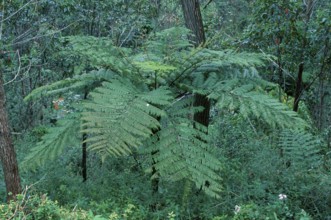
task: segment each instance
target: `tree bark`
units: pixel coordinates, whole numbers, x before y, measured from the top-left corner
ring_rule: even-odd
[[[303,62],[299,64],[299,68],[296,83],[295,96],[294,98],[293,111],[297,112],[299,107],[299,103],[302,91],[302,85],[303,81],[302,80],[304,67],[304,63]]]
[[[7,196],[7,202],[15,198],[15,196],[21,192],[20,180],[18,166],[16,158],[16,154],[15,152],[13,143],[10,135],[10,131],[8,119],[7,114],[5,107],[5,93],[3,83],[3,74],[4,73],[0,72],[0,157],[4,174]]]
[[[202,18],[200,8],[199,0],[181,0],[181,3],[185,21],[186,27],[192,31],[193,35],[190,35],[189,38],[196,47],[203,45],[206,41],[205,35]],[[210,103],[209,99],[205,95],[196,94],[195,97],[194,106],[204,106],[204,111],[200,112],[194,114],[194,121],[195,121],[207,127],[208,128],[209,123]]]
[[[87,143],[85,142],[87,138],[87,134],[85,132],[82,136],[83,141],[82,146],[82,173],[83,181],[84,183],[87,179]]]
[[[299,104],[300,100],[303,90],[303,75],[305,60],[305,52],[308,42],[307,35],[309,22],[313,11],[314,4],[314,0],[308,0],[307,4],[306,5],[306,12],[305,29],[303,37],[302,48],[302,50],[300,58],[300,62],[297,76],[296,83],[295,94],[293,106],[293,111],[297,112],[299,108]]]
[[[193,35],[190,35],[189,38],[196,47],[200,45],[201,44],[205,43],[206,39],[205,38],[205,34],[202,19],[199,2],[199,0],[181,0],[182,8],[184,16],[185,22],[186,27],[192,31]]]
[[[81,163],[82,173],[83,181],[84,183],[87,179],[87,143],[85,142],[87,138],[87,134],[85,133],[83,133],[82,138],[83,143],[82,144],[82,165]],[[88,92],[85,92],[84,95],[84,100],[86,100],[88,95]]]

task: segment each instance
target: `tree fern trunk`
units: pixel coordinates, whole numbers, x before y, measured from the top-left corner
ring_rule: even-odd
[[[152,164],[152,171],[151,175],[152,177],[151,182],[152,194],[155,198],[158,193],[159,189],[159,185],[160,179],[157,173],[157,170],[155,166],[156,163],[155,156],[159,151],[157,150],[158,151],[153,151],[151,152]],[[152,211],[157,211],[158,203],[160,202],[156,201],[152,203],[150,207],[151,207]],[[159,130],[157,129],[153,131],[154,134],[158,132]],[[157,119],[160,120],[160,118]],[[159,141],[159,140],[160,139],[156,140]]]
[[[157,170],[155,166],[156,163],[155,156],[159,151],[157,150],[151,152],[152,164],[152,178],[151,183],[152,191],[153,195],[157,194],[159,189],[159,184],[160,180],[158,175],[157,174]],[[153,134],[156,134],[159,130],[160,129],[155,129],[154,131],[153,129]],[[159,117],[157,117],[157,120],[159,121],[162,119]],[[153,205],[151,205],[156,207],[156,204]],[[160,141],[158,137],[157,141]],[[156,87],[155,88],[156,90]]]
[[[192,188],[192,184],[191,180],[187,179],[185,181],[183,193],[182,198],[182,213],[186,213],[186,211],[188,211],[189,200]]]
[[[3,85],[2,73],[0,71],[0,157],[2,165],[6,187],[7,197],[7,202],[15,198],[15,196],[21,192],[20,180],[18,166],[16,158],[16,154],[15,152],[13,143],[10,135],[10,131],[8,119],[7,114],[5,107],[5,93]]]
[[[155,167],[156,162],[154,158],[156,153],[158,153],[158,151],[154,151],[151,153],[152,159],[152,179],[151,183],[152,187],[152,193],[154,194],[158,193],[159,185],[159,177],[155,176],[156,174],[157,176],[157,171]]]
[[[210,104],[210,102],[207,97],[199,94],[196,94],[195,97],[194,106],[203,106],[204,108],[205,109],[201,112],[195,113],[194,116],[194,121],[198,122],[198,123],[202,124],[208,128],[209,122]]]

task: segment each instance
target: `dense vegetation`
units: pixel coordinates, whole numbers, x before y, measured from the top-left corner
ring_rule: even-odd
[[[199,0],[164,1],[158,0],[9,0],[0,2],[0,157],[3,169],[0,174],[0,219],[246,219],[327,219],[331,218],[331,79],[331,2],[327,0]]]

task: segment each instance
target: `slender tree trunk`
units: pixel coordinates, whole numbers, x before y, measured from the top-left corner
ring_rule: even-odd
[[[324,100],[326,95],[325,86],[325,81],[327,81],[325,68],[327,64],[327,60],[329,49],[329,37],[326,37],[324,45],[324,51],[322,60],[322,64],[319,75],[319,81],[318,94],[320,98],[319,97],[319,102],[318,109],[317,107],[318,113],[315,117],[317,121],[317,124],[320,131],[324,128],[326,120],[325,121],[324,112],[325,105]],[[327,27],[326,32],[327,34],[330,30],[330,28],[328,28]]]
[[[192,31],[193,35],[190,35],[189,38],[193,43],[196,47],[200,45],[203,45],[206,41],[205,35],[202,18],[200,9],[199,0],[181,0],[182,8],[185,20],[186,27]],[[204,106],[204,111],[200,112],[194,114],[194,121],[198,122],[198,123],[202,124],[208,128],[209,123],[210,103],[209,99],[205,95],[196,94],[195,97],[194,106]]]
[[[3,85],[3,74],[4,73],[0,72],[0,157],[2,165],[6,187],[7,197],[7,202],[15,198],[15,196],[21,192],[20,180],[18,166],[16,158],[16,154],[15,152],[13,143],[10,135],[10,131],[8,119],[7,114],[5,107],[5,93]]]
[[[83,141],[82,146],[82,173],[83,181],[84,183],[87,179],[87,143],[84,141],[87,139],[87,135],[85,132],[82,136]]]
[[[82,165],[81,163],[82,173],[83,181],[84,183],[87,179],[87,143],[85,142],[87,138],[87,134],[85,133],[83,133],[82,137],[83,141],[82,146]],[[84,95],[84,100],[86,100],[88,95],[88,92],[85,92]]]
[[[302,86],[303,82],[302,81],[304,66],[304,62],[302,62],[299,64],[299,68],[297,76],[296,85],[294,101],[293,107],[293,111],[297,112],[298,111],[300,98],[302,91]]]
[[[307,45],[308,41],[307,36],[309,22],[313,11],[314,4],[314,0],[308,0],[306,7],[306,13],[305,28],[304,37],[303,35],[302,49],[299,67],[296,82],[295,94],[293,106],[293,111],[297,112],[299,108],[299,104],[300,100],[303,90],[303,75],[305,59],[305,52]]]

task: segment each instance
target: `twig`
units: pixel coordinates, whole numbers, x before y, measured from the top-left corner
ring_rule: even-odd
[[[30,1],[24,5],[12,14],[7,17],[7,18],[1,20],[1,22],[3,22],[9,19],[15,15],[24,8],[32,2],[36,0],[32,0]],[[39,1],[35,2],[36,3]]]
[[[20,54],[18,49],[16,52],[16,53],[18,56],[18,60],[19,64],[17,72],[12,80],[9,81],[3,84],[4,85],[6,85],[14,81],[18,76],[20,72],[21,66],[21,59]]]
[[[258,134],[254,126],[248,116],[247,119],[255,134],[258,136]]]
[[[207,4],[203,7],[203,10],[207,8],[207,6],[214,0],[209,0]]]
[[[276,66],[277,68],[281,68],[280,69],[294,80],[296,79],[285,69],[279,66],[275,61],[268,57],[266,53],[260,48],[258,49],[266,56],[268,60],[272,62],[272,64]]]
[[[59,33],[73,25],[79,21],[82,20],[81,18],[80,20],[78,20],[68,25],[67,26],[56,31],[54,31],[51,33],[46,34],[42,35],[38,35],[34,37],[18,42],[6,45],[4,46],[12,46],[21,44],[29,42],[29,41],[37,39],[48,36],[51,36],[57,33]]]

